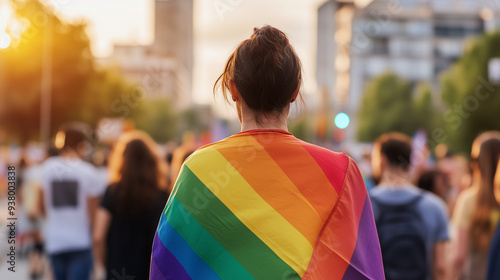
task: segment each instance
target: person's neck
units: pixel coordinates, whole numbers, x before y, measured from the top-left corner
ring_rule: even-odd
[[[73,150],[65,150],[61,152],[59,156],[66,159],[79,160],[81,160],[82,159],[80,155],[78,155],[78,153]]]
[[[379,184],[384,186],[395,187],[395,188],[402,187],[400,188],[405,187],[409,185],[411,185],[408,172],[399,170],[386,170],[382,172],[382,174],[381,179]]]
[[[264,116],[261,116],[261,122],[257,123],[254,113],[241,113],[241,132],[245,131],[259,129],[272,129],[288,131],[287,122],[287,113],[283,113],[278,116],[272,116],[268,117]]]

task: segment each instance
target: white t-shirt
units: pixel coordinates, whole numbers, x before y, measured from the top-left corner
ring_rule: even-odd
[[[46,160],[42,168],[41,186],[44,194],[44,201],[47,219],[46,218],[45,233],[46,247],[47,253],[52,254],[64,252],[91,248],[91,232],[88,214],[88,198],[100,195],[106,182],[101,179],[97,172],[96,168],[90,164],[79,159],[59,157],[53,157]]]

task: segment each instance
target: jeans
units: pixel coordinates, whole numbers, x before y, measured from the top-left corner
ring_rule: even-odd
[[[91,272],[93,260],[92,259],[92,253],[90,249],[85,250],[71,251],[49,255],[53,272],[55,280],[89,280]]]

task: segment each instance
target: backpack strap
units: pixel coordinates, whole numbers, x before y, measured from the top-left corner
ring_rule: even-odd
[[[376,204],[379,209],[379,215],[374,219],[377,225],[379,221],[382,216],[388,211],[394,211],[403,210],[409,208],[414,208],[417,203],[421,200],[424,194],[424,190],[419,190],[417,196],[413,198],[409,201],[404,203],[396,204],[390,204],[382,202],[379,198],[371,197],[370,198],[372,203]]]

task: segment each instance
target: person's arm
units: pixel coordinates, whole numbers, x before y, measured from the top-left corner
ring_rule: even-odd
[[[36,210],[37,208],[39,212],[41,217],[45,217],[46,216],[46,212],[44,198],[44,194],[42,189],[39,185],[37,188],[37,195],[36,202],[37,200],[37,205]]]
[[[433,268],[432,266],[433,279],[437,280],[446,279],[447,272],[446,269],[445,253],[447,241],[441,241],[436,243],[435,243],[433,247]]]
[[[449,279],[458,279],[462,273],[467,258],[470,234],[469,235],[470,222],[472,218],[472,213],[474,206],[473,202],[475,198],[474,193],[470,190],[466,190],[460,194],[456,202],[452,221],[455,228],[454,241],[453,239],[452,245],[450,265]]]
[[[89,221],[91,228],[95,228],[96,213],[98,206],[99,202],[99,198],[95,196],[91,196],[87,198],[88,208],[88,213]]]
[[[453,243],[453,254],[451,266],[450,279],[454,280],[459,278],[462,273],[465,263],[467,255],[469,244],[469,229],[459,228],[457,231],[455,240]]]
[[[103,268],[105,265],[105,259],[106,255],[105,246],[105,239],[107,235],[112,216],[109,211],[101,207],[99,207],[96,214],[95,225],[93,233],[93,239],[95,256],[98,264],[100,264]]]

